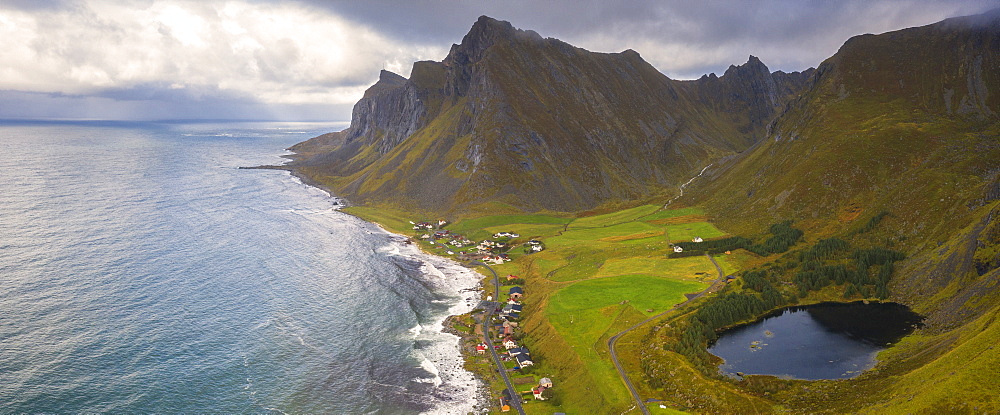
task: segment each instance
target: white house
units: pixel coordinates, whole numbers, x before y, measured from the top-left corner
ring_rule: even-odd
[[[543,386],[538,386],[532,389],[532,391],[533,395],[536,400],[546,400],[543,396],[543,392],[547,389]]]
[[[674,252],[678,253],[683,252],[683,248],[679,246],[674,246],[673,249]]]
[[[502,345],[508,350],[516,348],[517,346],[515,342],[512,338],[508,336],[503,340]]]

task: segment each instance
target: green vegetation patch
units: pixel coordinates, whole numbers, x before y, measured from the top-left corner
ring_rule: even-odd
[[[600,381],[593,385],[597,390],[577,391],[577,395],[595,395],[605,403],[601,406],[623,404],[629,400],[628,392],[622,385],[620,381],[616,382],[619,378],[616,370],[607,357],[606,341],[608,337],[625,328],[626,324],[644,316],[630,306],[613,305],[600,308],[582,309],[567,313],[550,315],[549,320],[570,349],[557,352],[564,356],[578,356],[589,376]],[[554,388],[561,392],[570,388],[581,388],[580,384],[567,379]],[[577,411],[566,411],[570,413],[596,413],[592,410],[607,409],[603,407],[593,408],[578,407]]]
[[[685,293],[699,292],[705,288],[708,284],[692,281],[685,281],[648,275],[623,275],[619,276],[588,280],[575,283],[558,291],[551,297],[548,309],[551,314],[564,313],[596,308],[601,308],[625,302],[645,314],[651,315],[664,311],[685,300]],[[645,312],[651,308],[652,312]]]
[[[543,237],[556,234],[563,229],[564,225],[552,224],[509,224],[486,228],[485,229],[488,233],[493,234],[499,232],[513,232],[519,234],[521,240],[536,237],[543,238]]]
[[[678,279],[703,279],[714,280],[717,276],[717,270],[708,258],[701,256],[675,259],[636,257],[632,258],[610,259],[601,267],[595,277],[605,277],[630,274],[643,274]]]
[[[414,218],[408,217],[403,213],[384,208],[380,208],[363,206],[352,206],[341,210],[344,212],[362,219],[369,222],[377,223],[392,231],[401,233],[410,234],[410,229],[413,225],[408,222]]]
[[[725,236],[726,234],[715,227],[712,223],[706,222],[696,222],[692,223],[666,225],[667,239],[674,242],[690,241],[696,237],[700,237],[704,239],[710,239]]]
[[[590,278],[596,274],[610,255],[607,250],[597,249],[587,245],[582,245],[569,250],[564,250],[561,253],[566,257],[565,265],[544,275],[551,280],[556,281],[572,281]]]
[[[702,209],[694,207],[689,208],[675,209],[656,212],[647,216],[642,217],[641,220],[649,222],[664,219],[686,216],[697,215],[703,215],[704,211]]]
[[[514,224],[549,224],[564,225],[574,220],[571,218],[563,218],[547,215],[495,215],[493,216],[487,216],[471,219],[463,220],[451,226],[450,228],[457,231],[466,230],[471,230],[495,227],[500,226],[506,226]]]
[[[587,228],[602,227],[634,221],[638,219],[654,213],[660,208],[658,205],[645,205],[638,207],[610,213],[580,218],[576,219],[570,224],[570,228]]]
[[[731,255],[713,255],[713,257],[722,269],[725,276],[726,275],[732,275],[739,271],[739,267],[735,263],[735,261],[731,260]]]
[[[659,231],[660,228],[641,222],[628,222],[599,228],[579,229],[572,228],[559,236],[550,238],[545,240],[546,246],[550,249],[562,247],[571,247],[576,246],[582,243],[598,243],[600,239],[622,237]]]

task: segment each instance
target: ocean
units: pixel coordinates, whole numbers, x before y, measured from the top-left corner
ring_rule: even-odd
[[[329,123],[242,123],[4,122],[0,124],[0,141],[7,155],[0,159],[0,413],[224,413],[451,414],[472,412],[480,384],[462,365],[457,337],[441,331],[444,317],[473,309],[481,276],[446,259],[426,255],[380,228],[338,211],[336,199],[282,171],[238,169],[242,166],[282,163],[287,146],[346,125]]]

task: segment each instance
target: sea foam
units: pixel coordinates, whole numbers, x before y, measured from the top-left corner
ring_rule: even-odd
[[[414,244],[406,243],[407,238],[391,233],[380,227],[390,237],[389,242],[382,252],[420,262],[419,270],[424,281],[436,292],[449,298],[450,305],[446,312],[433,316],[431,321],[410,330],[414,342],[428,345],[413,353],[420,365],[430,376],[414,379],[417,383],[432,383],[435,387],[431,394],[435,399],[434,407],[425,414],[448,414],[473,412],[478,403],[478,392],[483,386],[473,374],[464,369],[464,361],[460,351],[460,337],[443,331],[446,317],[469,313],[476,305],[483,276],[477,272],[465,267],[450,259],[432,255],[419,250]]]

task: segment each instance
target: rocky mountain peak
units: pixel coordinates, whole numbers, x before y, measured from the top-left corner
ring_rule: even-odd
[[[406,83],[407,79],[397,74],[383,69],[380,73],[379,80],[365,91],[364,97],[367,98],[388,90],[403,86]]]
[[[541,41],[542,37],[533,31],[517,29],[508,22],[494,19],[487,16],[481,16],[464,37],[461,44],[452,45],[449,55],[445,58],[444,62],[449,65],[475,63],[481,59],[485,51],[499,41]]]
[[[729,76],[732,78],[757,75],[769,75],[770,72],[767,66],[758,58],[756,56],[750,55],[747,62],[742,65],[737,66],[731,64],[724,74],[724,76]]]

